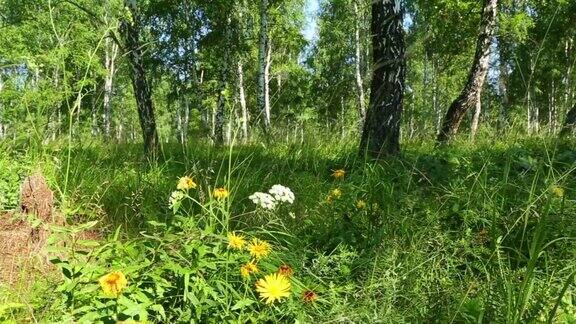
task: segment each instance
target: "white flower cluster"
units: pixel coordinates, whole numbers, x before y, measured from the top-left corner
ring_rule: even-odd
[[[278,184],[273,186],[268,192],[270,193],[256,192],[248,197],[254,204],[258,205],[263,208],[269,210],[274,210],[278,203],[288,203],[292,204],[295,198],[294,193],[287,187]]]
[[[169,199],[169,207],[172,209],[179,206],[183,198],[184,200],[185,195],[182,191],[178,190],[177,191],[173,191]]]
[[[270,194],[266,193],[259,192],[255,192],[255,193],[249,196],[249,199],[255,204],[260,206],[265,209],[272,210],[275,208],[277,203],[275,199]]]
[[[294,198],[295,198],[294,194],[291,190],[290,188],[283,186],[279,184],[275,184],[277,185],[273,185],[269,192],[274,198],[276,200],[282,202],[287,202],[291,204],[294,202]]]

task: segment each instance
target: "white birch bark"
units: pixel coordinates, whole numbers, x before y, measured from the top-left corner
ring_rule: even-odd
[[[270,47],[268,32],[268,0],[260,0],[260,21],[259,44],[259,54],[258,61],[259,65],[258,80],[259,89],[258,96],[258,103],[263,117],[264,129],[267,130],[270,126],[270,115],[269,92]]]
[[[115,61],[118,54],[118,45],[108,37],[106,37],[105,42],[105,66],[106,72],[104,88],[103,101],[103,132],[106,139],[110,139],[111,133],[112,108],[113,86],[113,82],[116,71]]]
[[[239,60],[237,70],[238,68],[238,88],[239,102],[241,110],[241,123],[243,138],[244,142],[247,142],[249,134],[248,133],[248,126],[249,118],[247,106],[246,101],[244,83],[244,77],[243,64],[241,60]]]
[[[362,60],[361,53],[360,25],[362,20],[358,6],[358,1],[356,0],[353,2],[356,23],[355,24],[355,78],[356,84],[358,105],[359,119],[359,125],[360,129],[362,129],[366,115],[365,96],[362,76],[361,67]]]

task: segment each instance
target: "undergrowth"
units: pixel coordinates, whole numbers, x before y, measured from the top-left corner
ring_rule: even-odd
[[[488,139],[436,149],[429,143],[406,143],[402,156],[372,163],[358,157],[354,143],[331,144],[316,140],[219,148],[196,143],[186,147],[164,144],[161,158],[151,163],[142,158],[140,145],[96,143],[72,147],[70,169],[66,168],[68,150],[57,144],[44,147],[43,152],[21,149],[13,143],[2,148],[0,160],[0,204],[4,209],[16,207],[19,180],[26,174],[42,169],[56,192],[60,208],[73,226],[56,230],[52,240],[72,242],[56,254],[61,256],[52,260],[62,273],[58,280],[39,280],[37,287],[20,294],[12,286],[0,299],[0,319],[11,321],[112,321],[116,320],[246,322],[279,321],[324,322],[570,322],[575,321],[574,289],[576,217],[576,148],[573,143],[538,137],[503,142]],[[253,283],[285,264],[293,270],[290,296],[269,306],[261,301]],[[273,253],[258,262],[259,272],[246,279],[239,273],[242,265],[254,259],[227,247],[232,232],[270,242]],[[269,211],[256,206],[248,196],[265,190],[278,183],[294,191],[295,202]],[[111,271],[122,271],[129,283],[117,298],[104,297],[97,280]],[[176,209],[168,203],[179,178],[189,175],[196,183]],[[105,239],[95,241],[73,240],[75,231],[90,226],[103,230]],[[226,188],[230,195],[221,201],[213,196],[216,187]],[[37,298],[46,291],[54,291],[48,298]],[[336,170],[345,170],[343,177],[334,177]]]

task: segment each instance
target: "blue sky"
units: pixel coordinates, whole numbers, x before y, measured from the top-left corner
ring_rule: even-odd
[[[303,31],[304,37],[309,41],[313,41],[317,36],[317,15],[319,8],[319,0],[306,0],[306,14],[307,22],[305,27]]]

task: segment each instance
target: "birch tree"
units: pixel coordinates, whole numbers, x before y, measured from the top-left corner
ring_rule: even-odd
[[[400,125],[403,107],[403,95],[406,70],[403,19],[404,8],[401,0],[372,1],[372,15],[371,24],[373,55],[373,72],[371,84],[370,103],[367,113],[360,144],[360,154],[366,153],[372,157],[378,158],[384,155],[394,155],[400,152]]]
[[[468,75],[467,81],[462,91],[458,97],[450,106],[444,119],[443,124],[437,139],[437,143],[444,143],[457,134],[460,125],[468,109],[474,107],[477,121],[481,110],[481,96],[489,65],[489,58],[491,41],[496,27],[497,13],[497,0],[484,0],[483,9],[479,33],[476,46],[476,51],[471,69]],[[474,127],[478,127],[473,125],[473,132],[475,132]]]
[[[259,35],[258,68],[258,105],[262,115],[264,127],[266,131],[270,128],[271,119],[269,89],[270,50],[271,51],[269,39],[268,20],[268,0],[260,0],[260,28]]]
[[[144,142],[144,149],[147,155],[155,155],[158,149],[158,136],[154,111],[151,95],[151,89],[144,65],[142,46],[140,39],[140,30],[142,29],[141,18],[137,5],[136,0],[125,0],[124,3],[130,13],[130,17],[123,17],[121,27],[127,53],[126,53],[132,69],[131,77],[134,94],[136,98],[138,114]]]

